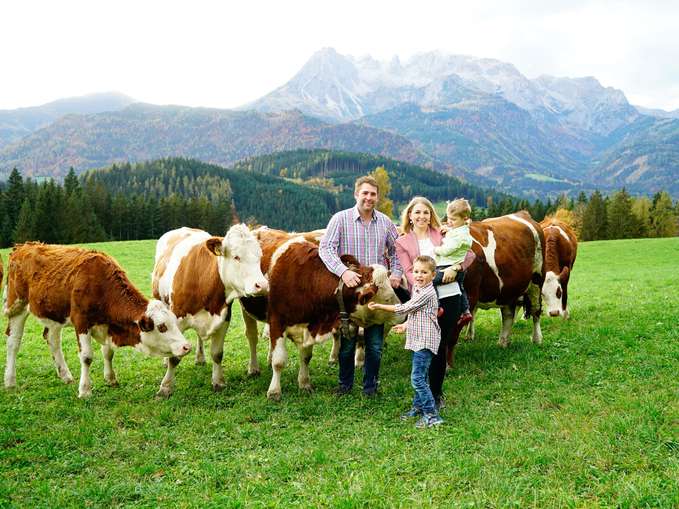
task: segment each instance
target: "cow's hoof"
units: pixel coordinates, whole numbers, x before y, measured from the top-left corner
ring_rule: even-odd
[[[249,369],[248,372],[248,377],[252,378],[259,377],[261,374],[261,372],[259,368],[255,369]]]
[[[500,339],[497,344],[498,344],[499,347],[504,348],[506,349],[509,345],[509,341]]]
[[[65,384],[73,384],[75,381],[73,377],[74,376],[63,376],[61,377],[60,377]]]
[[[16,382],[5,382],[4,387],[7,391],[12,391],[16,390]]]
[[[115,388],[119,387],[119,383],[116,378],[112,380],[105,380],[106,384],[110,387]]]
[[[267,397],[269,400],[277,402],[281,400],[282,395],[280,391],[268,391],[267,393]]]
[[[300,391],[306,394],[312,394],[314,390],[313,386],[311,384],[307,384],[299,387]]]
[[[226,385],[222,383],[220,383],[214,384],[213,382],[212,387],[214,392],[221,392],[225,389]]]
[[[162,388],[155,394],[155,399],[167,399],[171,396],[172,392],[170,389],[166,389]]]
[[[195,361],[195,365],[200,366],[204,366],[206,365],[206,361],[205,358],[201,358],[203,359],[196,359]]]
[[[338,360],[336,359],[329,359],[328,362],[328,366],[336,366],[338,364]]]
[[[85,390],[87,391],[83,391],[79,392],[78,397],[81,399],[86,399],[91,397],[92,395],[92,391],[90,390]]]

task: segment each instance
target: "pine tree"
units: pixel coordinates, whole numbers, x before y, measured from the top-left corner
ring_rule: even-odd
[[[66,196],[70,196],[74,193],[80,191],[80,185],[78,180],[75,174],[73,167],[70,167],[69,171],[67,175],[64,180],[64,185],[63,185]]]
[[[650,213],[651,217],[651,229],[653,237],[669,237],[677,235],[677,217],[673,209],[671,198],[667,192],[663,191],[654,196],[652,208]]]
[[[612,196],[608,210],[608,222],[607,237],[610,239],[622,239],[634,237],[639,228],[638,223],[635,217],[632,213],[632,199],[624,188]]]
[[[596,240],[605,239],[607,230],[607,217],[605,203],[600,192],[597,190],[592,194],[583,214],[581,237],[582,241]]]
[[[6,206],[5,207],[11,228],[14,229],[17,223],[21,208],[26,197],[26,193],[23,179],[17,168],[13,168],[7,181],[7,185],[5,193]]]
[[[639,197],[632,200],[632,213],[635,217],[638,226],[638,230],[634,236],[643,238],[651,236],[652,229],[651,220],[651,209],[652,205],[651,200],[644,196],[645,197]]]
[[[33,214],[32,205],[27,197],[22,204],[19,214],[18,220],[13,232],[13,239],[15,243],[20,243],[32,240],[36,240],[35,227],[35,219]]]

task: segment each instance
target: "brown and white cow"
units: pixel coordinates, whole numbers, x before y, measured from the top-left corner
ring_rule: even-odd
[[[215,391],[222,390],[225,386],[222,364],[224,339],[231,317],[231,303],[235,298],[267,292],[268,284],[260,269],[261,249],[257,240],[244,224],[231,226],[224,238],[214,237],[201,230],[182,228],[165,233],[157,243],[154,269],[152,275],[154,296],[169,304],[179,321],[179,330],[194,329],[199,338],[197,362],[204,362],[203,341],[210,340],[211,356],[213,361],[212,384]],[[178,358],[169,358],[167,371],[159,389],[158,396],[168,397],[172,391]]]
[[[545,238],[545,281],[542,288],[542,294],[545,304],[547,314],[552,317],[562,316],[565,320],[570,316],[567,307],[567,290],[569,279],[577,254],[577,238],[573,230],[565,223],[555,218],[547,218],[539,223],[543,230]]]
[[[5,388],[14,387],[16,383],[16,356],[19,349],[27,316],[29,312],[45,325],[44,335],[49,345],[59,377],[68,384],[74,380],[64,359],[61,347],[61,329],[66,326],[73,326],[76,331],[80,353],[81,371],[79,387],[79,398],[91,395],[90,365],[92,361],[91,337],[101,343],[104,360],[104,377],[109,385],[118,385],[112,366],[113,346],[131,346],[149,355],[180,357],[189,352],[191,347],[178,328],[176,317],[165,304],[157,300],[148,300],[133,286],[120,266],[110,257],[103,253],[74,247],[46,245],[39,243],[27,243],[15,247],[9,258],[7,296],[4,312],[8,319],[7,362],[4,379]]]
[[[335,292],[338,288],[339,278],[327,270],[319,256],[317,245],[306,241],[300,236],[287,241],[274,252],[269,269],[269,289],[267,315],[271,340],[272,362],[272,379],[266,395],[272,399],[281,399],[280,376],[287,362],[286,336],[294,341],[300,352],[300,366],[297,385],[304,390],[310,390],[309,365],[314,345],[333,338],[340,325],[339,305]],[[353,288],[343,287],[342,293],[346,310],[353,321],[364,312],[370,300],[394,305],[398,300],[389,282],[388,273],[385,267],[378,265],[368,267],[360,266],[355,258],[349,255],[342,255],[343,262],[361,275],[362,284]],[[393,314],[384,313],[371,315],[372,323],[384,323],[393,318]],[[251,312],[246,301],[245,310]]]
[[[470,232],[473,238],[472,248],[476,256],[466,273],[464,284],[472,312],[477,308],[487,309],[493,307],[499,307],[501,311],[502,327],[498,342],[500,346],[507,347],[509,343],[509,335],[513,324],[517,306],[523,303],[527,317],[532,315],[533,323],[532,341],[539,344],[543,341],[540,325],[541,301],[541,288],[545,277],[544,254],[544,235],[538,223],[533,220],[528,212],[521,211],[516,213],[471,223]],[[473,339],[474,329],[472,321],[467,336]],[[452,347],[449,351],[449,363],[452,362]],[[452,346],[458,341],[455,337]]]
[[[325,230],[317,230],[301,233],[291,233],[263,226],[253,231],[260,243],[263,253],[261,264],[262,271],[269,277],[272,269],[279,260],[283,259],[282,255],[287,249],[290,243],[306,241],[318,245]],[[250,361],[248,367],[248,372],[251,376],[260,374],[260,369],[257,357],[257,348],[258,338],[257,321],[266,322],[268,302],[267,296],[240,298],[246,333],[250,348]],[[354,334],[357,327],[366,327],[377,324],[386,324],[387,327],[403,321],[403,317],[399,317],[376,310],[371,310],[366,306],[359,306],[351,316],[351,329]],[[377,302],[392,303],[399,303],[394,298],[393,290],[390,285],[378,286],[378,292],[375,298]],[[336,363],[339,350],[339,335],[335,334],[329,361],[331,364]],[[361,362],[363,354],[362,348],[357,347],[356,353],[357,365]],[[270,344],[268,360],[271,365],[272,349]],[[303,340],[295,341],[298,348],[302,345]],[[304,389],[309,389],[302,384],[299,386]],[[264,335],[268,337],[269,333],[267,329]],[[304,357],[300,350],[300,358]]]

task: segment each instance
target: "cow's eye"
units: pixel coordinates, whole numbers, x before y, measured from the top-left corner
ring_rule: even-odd
[[[234,260],[240,262],[240,256],[234,256]]]
[[[562,294],[562,292],[560,288],[557,288],[556,294],[557,298],[561,298]]]
[[[160,324],[158,327],[158,329],[160,333],[164,333],[167,332],[168,329],[166,325],[164,324]]]

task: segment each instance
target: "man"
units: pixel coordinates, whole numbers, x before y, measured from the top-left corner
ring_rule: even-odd
[[[348,287],[356,287],[360,282],[360,276],[342,263],[339,257],[344,254],[350,254],[356,257],[362,265],[384,264],[386,253],[391,271],[390,280],[392,287],[396,288],[400,285],[402,269],[395,252],[395,241],[398,236],[395,224],[384,214],[374,209],[379,197],[378,183],[373,177],[364,176],[356,179],[354,194],[356,206],[336,213],[329,221],[326,232],[320,241],[319,254],[327,269],[340,277]],[[367,396],[375,396],[377,389],[377,383],[381,358],[384,333],[384,325],[374,325],[365,329],[365,358],[363,384],[363,393]],[[352,390],[354,378],[354,358],[357,338],[348,338],[342,337],[339,358],[339,381],[338,394],[345,394]]]

